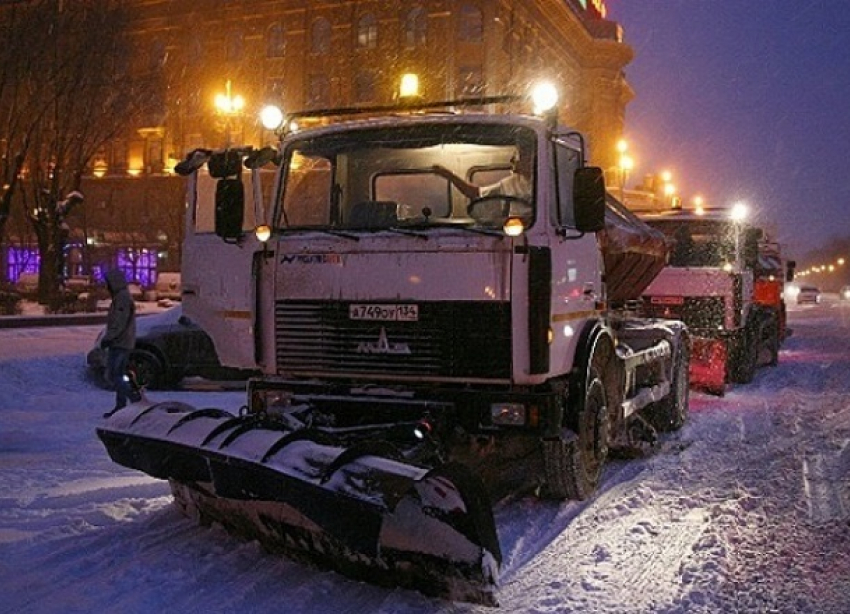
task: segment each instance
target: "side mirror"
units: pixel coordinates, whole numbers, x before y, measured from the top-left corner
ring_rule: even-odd
[[[240,179],[219,179],[216,188],[215,219],[215,231],[218,236],[227,241],[241,239],[244,213],[244,188]]]
[[[576,228],[582,232],[597,232],[603,230],[605,225],[606,194],[604,176],[601,168],[595,167],[584,167],[577,170],[574,178],[573,197],[575,213]]]

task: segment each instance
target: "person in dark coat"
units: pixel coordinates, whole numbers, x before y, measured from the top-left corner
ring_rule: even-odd
[[[128,400],[137,400],[126,375],[130,354],[135,345],[136,336],[135,303],[130,294],[126,280],[122,271],[116,269],[106,272],[106,283],[112,299],[107,318],[106,330],[100,346],[107,351],[107,377],[114,387],[116,395],[115,407],[103,416],[108,417],[127,405]]]

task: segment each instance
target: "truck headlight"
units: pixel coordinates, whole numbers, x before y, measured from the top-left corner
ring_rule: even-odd
[[[520,217],[509,217],[505,222],[503,226],[503,231],[507,236],[514,237],[521,236],[525,229],[525,226]]]
[[[492,423],[496,425],[515,426],[522,426],[526,424],[527,413],[525,405],[521,403],[509,402],[492,403],[490,407]]]

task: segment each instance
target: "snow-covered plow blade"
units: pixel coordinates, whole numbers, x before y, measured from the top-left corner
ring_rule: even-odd
[[[234,534],[257,540],[271,551],[336,570],[348,576],[377,584],[413,588],[431,596],[494,605],[497,575],[501,556],[490,504],[481,483],[460,466],[448,465],[430,469],[410,465],[387,443],[361,443],[348,447],[336,445],[331,434],[311,429],[291,430],[279,422],[255,416],[236,416],[218,409],[198,409],[179,403],[142,403],[123,408],[96,430],[112,459],[117,463],[169,481],[177,503],[185,513],[204,523],[218,522]]]
[[[690,362],[690,382],[693,387],[716,395],[724,396],[727,378],[727,344],[721,339],[694,337],[692,341],[692,350]]]

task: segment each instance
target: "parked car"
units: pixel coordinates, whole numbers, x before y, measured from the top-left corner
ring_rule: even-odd
[[[796,298],[797,304],[810,303],[819,303],[821,298],[820,290],[816,287],[812,286],[801,286]]]
[[[846,300],[850,301],[850,285],[847,285],[842,287],[839,293],[839,298],[842,300]]]
[[[151,389],[176,388],[185,377],[199,377],[212,380],[237,381],[244,380],[253,375],[253,371],[224,367],[219,360],[212,341],[205,331],[182,313],[182,305],[177,305],[163,312],[137,317],[137,337],[135,347],[130,356],[130,368],[134,371],[139,385]],[[91,374],[100,385],[109,386],[105,373],[106,363],[106,351],[99,346],[104,332],[100,332],[93,347],[87,354],[87,365]]]

